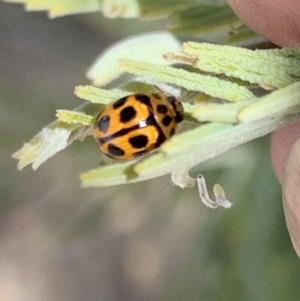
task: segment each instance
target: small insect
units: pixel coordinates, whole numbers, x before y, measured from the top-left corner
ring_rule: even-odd
[[[124,97],[106,107],[97,117],[93,132],[94,137],[98,143],[100,151],[109,157],[114,159],[125,160],[130,160],[145,154],[158,148],[161,144],[174,135],[177,128],[177,124],[183,120],[183,108],[181,103],[174,97],[161,92],[156,93],[151,93],[135,94]]]

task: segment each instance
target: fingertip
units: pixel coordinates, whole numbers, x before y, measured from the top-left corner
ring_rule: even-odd
[[[286,221],[287,225],[294,248],[300,258],[300,184],[300,139],[298,139],[293,146],[287,158],[285,172],[282,183],[283,183],[282,190],[283,188],[283,202]]]
[[[300,23],[298,22],[300,15],[300,4],[299,0],[226,0],[231,7],[242,20],[257,33],[275,44],[286,47],[294,47],[300,45]]]
[[[271,157],[275,173],[281,183],[283,178],[285,170],[286,162],[291,148],[295,142],[299,139],[300,129],[300,122],[297,122],[290,125],[280,129],[276,131],[272,134],[271,141]]]

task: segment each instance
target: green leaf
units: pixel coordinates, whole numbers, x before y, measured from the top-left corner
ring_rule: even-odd
[[[262,87],[268,89],[284,87],[297,81],[300,76],[300,64],[299,60],[300,52],[299,48],[291,50],[286,48],[280,49],[254,50],[231,46],[216,45],[207,43],[184,42],[182,50],[189,57],[173,54],[168,54],[168,60],[186,63],[198,68],[202,71],[218,74],[224,74],[228,77],[233,77],[253,84],[257,84]]]
[[[182,169],[187,170],[200,163],[210,158],[212,158],[236,146],[240,145],[256,138],[261,137],[269,133],[282,126],[292,122],[300,118],[300,114],[291,114],[293,115],[282,116],[259,121],[251,123],[242,123],[237,125],[214,123],[203,126],[177,135],[163,145],[160,152],[154,154],[137,162],[127,162],[96,168],[81,174],[80,177],[83,187],[97,187],[108,186],[139,182],[162,176]],[[185,178],[187,182],[175,183],[183,188],[192,186],[189,184],[194,181],[190,178]]]
[[[226,45],[227,44],[235,44],[256,38],[257,36],[257,34],[247,26],[244,24],[241,25],[236,27],[232,27],[232,29],[229,33],[226,40],[224,41]]]
[[[139,0],[140,12],[140,16],[143,18],[158,18],[165,17],[176,11],[179,11],[188,7],[192,6],[195,2],[194,0],[163,0],[165,1],[159,0]]]
[[[167,29],[175,33],[203,34],[204,33],[214,31],[214,30],[226,27],[227,32],[229,25],[240,24],[239,20],[235,14],[228,5],[218,5],[214,4],[208,5],[200,4],[189,8],[185,10],[179,11],[171,16],[167,25]]]
[[[86,136],[91,134],[91,127],[83,125],[80,123],[70,124],[57,120],[56,120],[44,128],[19,150],[14,153],[12,157],[18,160],[18,169],[21,170],[28,165],[32,163],[32,168],[35,170],[43,163],[51,157],[71,144],[76,140],[83,140]],[[79,107],[76,111],[88,115],[93,115],[99,112],[99,105],[95,105],[88,103]]]
[[[247,89],[237,84],[208,75],[204,75],[178,68],[150,63],[127,60],[120,60],[120,66],[125,70],[136,75],[151,77],[160,81],[179,86],[191,91],[199,91],[214,97],[225,99],[229,101],[241,101],[253,98],[253,94]]]
[[[25,4],[25,10],[29,12],[36,11],[47,10],[50,18],[60,17],[71,14],[83,13],[99,11],[101,7],[99,0],[87,0],[83,1],[79,0],[69,0],[65,1],[57,0],[5,0],[5,2],[17,3],[21,3]]]
[[[87,74],[88,78],[92,80],[94,85],[101,86],[106,85],[123,74],[124,70],[119,65],[119,60],[123,58],[140,60],[144,61],[164,65],[170,64],[162,56],[167,52],[181,51],[181,42],[174,36],[168,33],[157,32],[157,33],[144,34],[125,39],[113,45],[100,55],[89,70]]]

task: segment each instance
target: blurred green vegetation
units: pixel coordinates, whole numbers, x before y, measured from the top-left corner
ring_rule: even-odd
[[[268,137],[253,142],[235,149],[203,164],[192,171],[195,175],[200,172],[205,175],[209,188],[217,181],[226,189],[227,196],[235,204],[231,210],[210,210],[200,202],[196,188],[182,190],[172,185],[168,176],[139,184],[108,188],[83,190],[79,188],[78,172],[95,166],[99,160],[99,154],[92,138],[76,143],[44,164],[35,172],[28,168],[21,172],[17,171],[16,161],[9,157],[46,124],[53,120],[57,108],[71,109],[81,103],[73,94],[74,85],[87,83],[84,73],[96,57],[112,42],[125,35],[124,26],[114,26],[116,21],[106,20],[99,14],[71,17],[48,21],[44,13],[26,14],[21,7],[0,3],[0,125],[1,148],[0,215],[1,264],[0,269],[0,299],[5,301],[16,300],[88,300],[159,300],[212,301],[221,300],[266,301],[299,300],[300,294],[300,265],[289,238],[284,219],[280,187],[271,168]],[[126,34],[157,28],[157,22],[143,23],[144,28],[140,28],[141,21],[123,20],[128,29]]]

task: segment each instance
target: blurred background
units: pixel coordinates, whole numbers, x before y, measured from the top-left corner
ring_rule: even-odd
[[[210,210],[200,202],[196,188],[182,190],[171,185],[169,176],[146,182],[116,187],[83,190],[79,188],[78,173],[98,165],[99,154],[92,137],[73,145],[49,160],[34,172],[29,166],[21,172],[16,169],[16,162],[10,156],[45,125],[54,119],[56,108],[72,109],[82,102],[73,95],[74,85],[87,84],[85,72],[98,55],[113,42],[132,34],[159,29],[163,22],[145,22],[133,20],[106,20],[100,13],[49,20],[45,13],[26,13],[21,5],[7,4],[0,2],[0,167],[0,301],[52,301],[56,300],[73,301],[117,301],[178,300],[191,301],[240,300],[263,301],[300,300],[300,264],[291,244],[284,220],[280,187],[271,168],[269,152],[269,136],[232,150],[199,166],[192,171],[195,176],[200,172],[205,175],[209,189],[216,181],[223,186],[234,206],[231,210]]]

